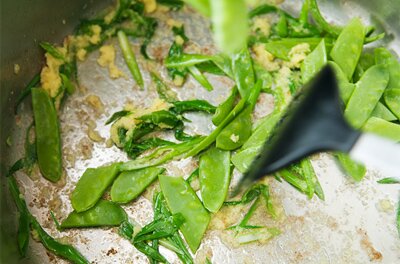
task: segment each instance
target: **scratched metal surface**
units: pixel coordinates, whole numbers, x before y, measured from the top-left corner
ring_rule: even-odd
[[[322,201],[316,198],[309,200],[287,184],[268,179],[273,199],[281,214],[279,221],[273,221],[261,212],[256,213],[254,223],[280,227],[283,233],[266,244],[250,244],[237,247],[225,228],[235,223],[244,212],[238,209],[224,210],[215,216],[195,257],[196,263],[204,263],[206,256],[214,263],[367,263],[374,260],[383,263],[400,263],[400,242],[395,226],[395,210],[399,195],[399,188],[394,185],[378,185],[375,181],[383,175],[370,170],[362,183],[355,183],[342,174],[329,154],[321,154],[313,157],[313,164],[325,192],[326,200]],[[17,177],[23,189],[31,211],[52,235],[74,245],[93,263],[147,263],[147,258],[116,233],[116,229],[84,229],[58,232],[49,216],[50,209],[54,211],[57,218],[63,220],[72,209],[69,196],[75,184],[85,169],[117,161],[127,161],[126,155],[115,146],[107,148],[105,142],[94,143],[87,136],[88,124],[95,123],[96,129],[104,139],[109,138],[109,127],[104,125],[106,118],[129,102],[141,107],[148,106],[157,95],[149,80],[148,69],[160,71],[163,78],[168,79],[165,70],[160,63],[149,64],[139,57],[139,63],[145,79],[145,91],[139,91],[131,77],[115,40],[111,40],[117,51],[117,65],[129,77],[111,80],[106,69],[99,66],[96,61],[100,54],[96,51],[78,66],[81,90],[67,99],[60,115],[62,131],[65,175],[63,183],[54,185],[44,180],[36,173],[30,178],[19,172]],[[191,43],[188,50],[206,53],[214,52],[208,28],[209,23],[196,13],[186,12],[157,13],[160,21],[155,39],[149,48],[150,54],[158,59],[164,57],[173,38],[165,21],[170,17],[185,22],[186,31]],[[182,88],[173,87],[181,99],[202,98],[217,106],[227,94],[233,82],[225,78],[207,75],[215,88],[214,92],[207,92],[190,78]],[[130,218],[143,226],[152,219],[151,191],[158,187],[156,183],[141,197],[124,207]],[[349,14],[361,16],[370,23],[369,14],[348,2],[343,4],[343,12],[335,12],[327,6],[323,10],[333,21],[347,21]],[[33,241],[30,245],[29,256],[33,263],[66,263],[64,261],[47,254],[39,243]],[[188,176],[198,161],[190,158],[185,160],[172,162],[166,166],[168,174],[175,176]],[[208,134],[213,128],[209,116],[193,114],[187,117],[193,121],[188,130],[200,134]],[[256,109],[255,119],[267,114],[272,109],[272,97],[263,95]],[[31,122],[30,114],[26,111],[17,118],[18,127],[14,135],[14,142],[23,137],[24,127]],[[104,112],[97,111],[88,105],[85,99],[90,94],[98,95],[104,105]],[[283,5],[289,12],[299,9],[297,1],[289,1]],[[171,263],[180,263],[174,254],[162,248],[163,253]],[[19,152],[11,152],[11,157],[17,158]],[[391,48],[396,49],[398,44],[391,43]],[[233,181],[239,176],[235,171]],[[18,144],[17,149],[21,150],[23,146]],[[134,47],[139,54],[137,43]]]

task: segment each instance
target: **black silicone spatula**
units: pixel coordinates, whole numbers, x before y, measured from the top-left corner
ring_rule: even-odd
[[[316,152],[329,151],[338,151],[348,153],[355,160],[381,170],[388,177],[400,176],[400,145],[386,139],[370,134],[361,132],[352,128],[345,120],[342,111],[338,88],[334,71],[330,66],[325,66],[315,78],[303,87],[300,93],[296,96],[288,107],[287,112],[273,130],[272,136],[267,140],[261,153],[255,160],[250,168],[243,176],[237,187],[237,191],[266,175],[273,173]]]

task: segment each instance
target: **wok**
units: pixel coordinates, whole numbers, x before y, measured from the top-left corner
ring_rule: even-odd
[[[326,200],[309,200],[286,184],[271,182],[272,195],[278,203],[284,216],[280,224],[284,230],[283,234],[264,245],[255,244],[236,247],[225,240],[219,229],[208,232],[195,259],[200,263],[211,252],[213,263],[365,263],[376,260],[382,263],[400,263],[400,241],[395,227],[394,212],[399,194],[397,186],[377,185],[375,180],[382,176],[370,170],[362,183],[354,183],[343,175],[328,154],[322,154],[312,160],[325,192]],[[4,0],[1,4],[1,68],[0,101],[1,113],[0,132],[1,232],[1,263],[62,263],[66,262],[48,255],[40,243],[31,242],[27,259],[20,259],[16,245],[16,235],[17,221],[14,204],[9,196],[4,177],[9,166],[22,155],[23,148],[24,128],[29,125],[31,119],[29,100],[25,101],[18,115],[14,117],[13,106],[16,98],[24,86],[43,64],[43,55],[38,46],[38,41],[61,42],[63,37],[71,32],[81,18],[91,16],[104,7],[110,5],[113,1],[61,1],[39,0],[34,2],[25,0],[16,1]],[[106,72],[95,65],[98,53],[94,52],[87,60],[79,65],[79,79],[86,92],[80,91],[67,100],[60,115],[65,156],[75,160],[65,160],[65,185],[54,185],[40,178],[31,179],[21,173],[17,175],[31,210],[48,231],[55,236],[64,236],[90,260],[96,263],[146,263],[147,259],[128,243],[109,230],[78,230],[59,233],[49,219],[47,203],[56,203],[60,208],[59,217],[64,217],[71,209],[68,199],[71,188],[85,169],[116,160],[126,160],[125,155],[115,148],[107,148],[101,144],[93,144],[83,139],[86,134],[86,123],[90,120],[95,121],[100,134],[106,136],[109,129],[102,124],[109,115],[122,107],[127,98],[133,101],[146,103],[154,95],[143,92],[133,92],[133,80],[110,81]],[[361,16],[365,22],[376,25],[379,31],[384,31],[388,34],[382,42],[400,55],[400,0],[375,1],[371,0],[335,1],[320,0],[320,8],[329,20],[341,24],[356,16]],[[217,89],[211,94],[204,93],[191,79],[187,85],[190,89],[182,88],[180,98],[202,97],[217,105],[228,92],[229,81],[212,76],[211,81]],[[190,39],[213,50],[209,30],[203,30],[205,21],[198,15],[194,18],[186,15],[172,14],[177,18],[187,22],[187,33]],[[151,194],[146,194],[125,209],[141,225],[151,219]],[[89,93],[97,94],[105,105],[106,113],[95,118],[96,113],[84,104],[84,99]],[[172,37],[161,34],[162,24],[150,49],[160,46],[166,52]],[[207,121],[203,116],[193,116],[193,129],[200,133],[208,133]],[[168,168],[169,173],[188,174],[190,165],[175,163]],[[297,13],[302,1],[288,1],[282,5],[288,12]],[[171,262],[178,262],[172,254],[163,251]],[[86,158],[84,153],[75,153],[91,147],[91,151]],[[12,148],[6,146],[6,140],[11,135]],[[123,68],[124,64],[120,55],[116,64]],[[14,71],[14,64],[21,66],[18,75]],[[235,218],[232,213],[224,218]],[[145,75],[147,84],[150,79]]]

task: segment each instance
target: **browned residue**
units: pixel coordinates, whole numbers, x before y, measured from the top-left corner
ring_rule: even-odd
[[[112,247],[111,250],[110,248],[106,254],[107,256],[114,255],[118,252],[117,250]]]
[[[368,255],[370,259],[370,261],[382,261],[383,257],[383,255],[373,247],[373,246],[366,231],[360,228],[357,232],[359,233],[361,237],[360,244],[363,250],[364,249]]]

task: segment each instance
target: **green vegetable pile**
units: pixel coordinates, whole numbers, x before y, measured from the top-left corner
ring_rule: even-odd
[[[175,93],[156,72],[150,74],[160,99],[165,103],[163,108],[142,114],[126,109],[114,113],[107,122],[116,133],[115,143],[132,159],[126,162],[117,162],[96,168],[88,168],[81,177],[71,195],[72,211],[60,224],[54,219],[60,231],[71,228],[118,227],[119,234],[128,240],[153,263],[168,263],[159,250],[160,245],[175,252],[183,263],[193,263],[192,255],[199,247],[213,215],[223,207],[242,206],[249,209],[240,222],[228,229],[235,231],[235,239],[241,244],[257,241],[262,242],[280,234],[281,230],[275,227],[251,225],[251,218],[257,208],[262,206],[273,219],[279,218],[271,199],[268,185],[260,182],[253,185],[237,200],[226,200],[233,168],[244,173],[258,154],[295,93],[325,65],[329,64],[336,70],[345,116],[354,127],[400,141],[400,64],[395,55],[384,47],[364,48],[367,44],[383,38],[383,34],[374,35],[374,27],[363,25],[360,19],[354,18],[342,27],[327,23],[314,0],[305,0],[299,17],[294,17],[275,6],[263,4],[247,12],[246,1],[170,0],[157,0],[159,4],[178,11],[186,2],[202,14],[211,19],[215,41],[223,53],[212,55],[184,53],[188,40],[183,25],[172,28],[175,38],[163,63],[173,84],[182,85],[189,74],[209,92],[214,89],[204,73],[226,76],[235,82],[228,97],[217,107],[203,100],[180,101]],[[90,263],[74,247],[57,242],[47,234],[28,210],[23,197],[19,192],[14,173],[22,168],[29,172],[34,164],[38,163],[42,176],[55,183],[62,175],[61,145],[58,110],[66,96],[73,93],[78,82],[76,62],[79,56],[100,48],[107,39],[116,37],[129,70],[138,87],[145,90],[143,78],[128,38],[141,39],[141,56],[149,60],[153,59],[147,54],[147,47],[157,28],[157,19],[146,15],[144,3],[134,0],[120,0],[112,12],[101,18],[82,21],[71,40],[61,48],[46,42],[40,44],[48,56],[57,61],[60,84],[56,91],[41,88],[41,74],[36,75],[23,91],[16,104],[16,110],[25,97],[31,93],[34,121],[27,131],[24,157],[16,162],[9,171],[9,186],[19,211],[18,245],[23,257],[27,252],[30,229],[36,234],[43,245],[53,253],[74,263]],[[309,157],[273,175],[277,181],[286,181],[310,199],[315,195],[323,200],[324,194]],[[154,220],[142,228],[131,221],[121,206],[135,200],[155,181],[159,181],[159,187],[154,195]],[[190,135],[185,132],[185,123],[190,122],[183,114],[188,112],[201,112],[210,116],[215,127],[209,135]],[[198,166],[189,177],[169,177],[163,166],[170,161],[190,157],[198,160]],[[274,111],[253,124],[252,115],[261,92],[274,96]],[[342,153],[334,153],[346,173],[358,182],[365,176],[366,169]],[[169,131],[174,133],[175,140],[166,140],[161,136],[155,137]],[[399,179],[380,179],[381,184],[399,184]],[[268,26],[263,18],[270,15],[276,18]],[[400,233],[400,207],[397,214],[397,225]],[[200,199],[196,193],[195,182],[199,183]],[[134,124],[128,129],[126,122]],[[105,200],[107,191],[111,197]]]

